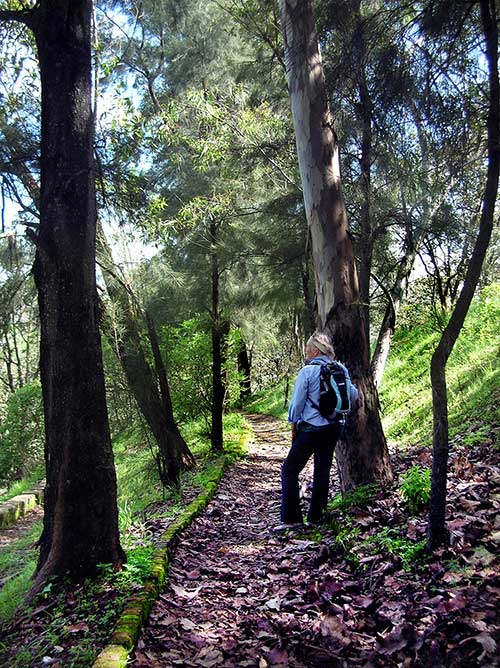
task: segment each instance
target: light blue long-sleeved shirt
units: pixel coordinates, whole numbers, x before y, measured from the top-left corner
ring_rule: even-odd
[[[319,410],[320,386],[320,379],[321,365],[317,362],[328,363],[334,361],[326,355],[322,355],[315,358],[305,365],[298,373],[289,407],[288,421],[300,425],[300,423],[305,422],[316,427],[321,427],[326,426],[332,422],[320,414]],[[358,389],[351,383],[351,405],[354,406],[358,396]],[[345,370],[348,376],[348,370],[342,365]]]

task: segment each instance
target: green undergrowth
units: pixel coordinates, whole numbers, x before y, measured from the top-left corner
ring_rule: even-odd
[[[0,622],[10,619],[22,601],[31,584],[31,577],[35,568],[38,556],[36,542],[40,536],[42,528],[42,520],[35,522],[27,533],[3,547],[0,553]]]
[[[253,394],[247,401],[244,407],[247,412],[252,413],[256,413],[270,415],[285,420],[287,419],[288,411],[288,403],[291,397],[294,379],[291,379],[289,386],[288,401],[285,401],[285,396],[286,382],[283,380],[271,386]]]
[[[372,548],[374,554],[382,554],[386,553],[399,558],[403,569],[408,572],[418,570],[423,567],[429,560],[429,556],[426,550],[426,540],[413,541],[401,534],[400,530],[392,528],[385,527],[376,534],[366,539],[365,545]]]
[[[500,374],[498,334],[500,327],[500,283],[486,287],[472,304],[463,328],[448,361],[446,373],[447,378],[450,436],[461,435],[465,442],[472,444],[490,440],[492,446],[498,447],[498,439],[500,420]],[[388,438],[400,444],[430,444],[432,436],[432,404],[430,374],[430,360],[441,334],[429,324],[406,328],[396,332],[380,392],[384,428]]]
[[[401,478],[400,487],[400,492],[402,497],[406,503],[408,510],[411,515],[418,515],[427,505],[430,499],[431,477],[431,472],[430,468],[416,465],[409,468]]]
[[[33,486],[41,481],[44,477],[44,472],[43,467],[37,467],[27,476],[13,482],[9,486],[0,496],[0,502],[8,500],[15,496],[30,490]]]
[[[182,433],[196,460],[196,468],[181,474],[180,488],[165,488],[160,482],[155,463],[141,429],[137,428],[128,430],[114,440],[115,463],[117,472],[119,517],[120,529],[126,543],[137,543],[137,535],[141,532],[146,513],[149,518],[155,516],[174,519],[186,505],[185,492],[190,490],[191,494],[202,490],[211,478],[219,460],[219,455],[212,453],[205,423],[201,420],[191,422],[183,426]],[[246,425],[244,417],[236,413],[224,415],[224,455],[233,460],[244,455],[242,441],[249,429]],[[161,505],[161,509],[155,512],[155,507]],[[143,535],[142,542],[148,539]]]
[[[377,484],[368,484],[366,485],[362,485],[355,489],[344,494],[341,493],[336,495],[329,504],[328,508],[330,512],[338,511],[345,512],[349,511],[352,507],[364,508],[372,501],[378,489]]]
[[[481,442],[489,442],[494,448],[499,446],[500,420],[500,374],[498,334],[500,327],[500,283],[487,286],[473,302],[463,328],[452,352],[446,369],[448,390],[450,438],[459,434],[464,442],[471,445]],[[396,332],[379,394],[385,433],[390,441],[401,446],[430,444],[432,437],[432,401],[430,375],[430,361],[441,334],[430,319],[428,324],[402,328]],[[286,420],[287,410],[285,403],[285,379],[252,395],[245,405],[245,411],[271,415]],[[293,384],[292,377],[288,395],[290,400]]]
[[[50,657],[68,668],[87,668],[91,666],[101,648],[107,641],[126,600],[144,582],[150,577],[154,550],[151,520],[162,520],[161,527],[165,527],[182,513],[196,496],[209,488],[220,465],[220,456],[212,455],[205,425],[201,423],[192,423],[184,426],[182,431],[197,461],[196,469],[182,474],[180,488],[165,490],[161,485],[141,429],[129,429],[113,440],[118,483],[118,500],[121,541],[126,553],[127,561],[122,571],[115,573],[110,566],[102,565],[98,579],[75,585],[55,580],[49,583],[34,606],[39,608],[47,605],[51,608],[44,621],[45,631],[36,639],[30,638],[29,646],[25,646],[15,634],[9,637],[4,645],[0,641],[0,666],[5,652],[10,668],[26,668],[41,664],[43,657]],[[41,522],[37,522],[28,534],[13,541],[2,550],[0,560],[0,581],[6,582],[0,592],[0,625],[6,628],[30,587],[30,578],[35,568],[38,551],[34,543],[41,533]],[[244,442],[251,431],[241,414],[229,414],[224,419],[224,455],[230,462],[245,455]],[[11,654],[10,645],[21,643],[15,657]],[[24,615],[32,615],[32,609],[21,609]]]
[[[377,499],[385,492],[378,486],[369,483],[343,495],[339,494],[330,502],[322,524],[319,528],[325,530],[325,539],[331,551],[349,564],[356,573],[367,568],[366,564],[370,562],[369,555],[375,556],[379,559],[390,557],[400,564],[403,570],[416,572],[425,567],[428,562],[425,540],[417,541],[410,539],[407,535],[408,527],[404,515],[390,527],[371,525],[365,521],[371,516],[370,506],[377,507]],[[413,480],[413,487],[421,491],[421,481],[426,479],[418,470],[418,484]],[[422,496],[417,495],[420,502]]]

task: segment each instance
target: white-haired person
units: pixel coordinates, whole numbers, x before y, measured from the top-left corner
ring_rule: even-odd
[[[288,421],[292,424],[292,446],[282,467],[282,481],[281,524],[276,528],[277,532],[302,525],[303,520],[299,494],[299,475],[311,457],[314,456],[314,468],[312,492],[307,518],[308,524],[315,524],[320,521],[327,506],[330,476],[335,447],[340,433],[341,423],[337,416],[330,419],[323,416],[319,411],[321,366],[335,361],[335,354],[329,335],[324,332],[315,332],[308,340],[305,347],[306,364],[298,373],[289,407]],[[358,395],[356,387],[350,383],[351,404],[355,405]],[[343,367],[347,375],[348,371]]]

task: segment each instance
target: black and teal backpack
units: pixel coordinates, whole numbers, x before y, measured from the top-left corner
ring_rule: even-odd
[[[339,363],[333,361],[328,363],[322,362],[312,362],[315,364],[320,364],[320,394],[318,410],[322,416],[330,420],[337,418],[344,420],[350,413],[352,409],[351,400],[351,381],[345,368]]]

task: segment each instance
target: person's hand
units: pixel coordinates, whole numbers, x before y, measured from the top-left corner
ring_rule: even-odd
[[[291,436],[292,443],[295,440],[298,432],[297,425],[296,423],[292,423]]]

